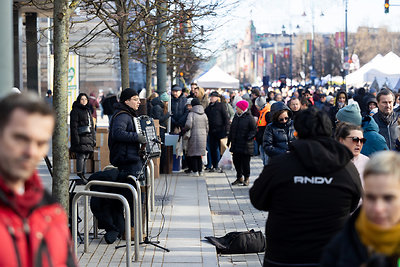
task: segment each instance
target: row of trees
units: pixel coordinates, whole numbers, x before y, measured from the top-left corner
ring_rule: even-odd
[[[204,58],[201,52],[209,34],[214,29],[202,27],[201,22],[207,18],[215,16],[218,8],[224,8],[224,0],[207,2],[199,0],[26,0],[19,3],[21,5],[33,5],[40,9],[53,9],[54,27],[53,41],[54,47],[54,95],[53,106],[56,112],[56,128],[53,138],[53,196],[68,210],[68,190],[69,172],[68,137],[67,120],[68,116],[67,103],[67,80],[68,58],[69,51],[80,53],[81,49],[86,47],[100,36],[108,36],[111,40],[118,40],[119,55],[111,54],[107,56],[116,60],[120,64],[122,89],[129,87],[129,60],[134,59],[146,65],[146,87],[147,97],[152,93],[151,81],[157,64],[168,64],[169,72],[177,76],[181,72],[188,76],[193,75],[199,62]],[[79,26],[89,21],[95,21],[97,25],[73,45],[69,43],[70,30],[79,30]],[[156,57],[163,48],[166,52],[165,57]],[[79,14],[75,11],[79,8]]]
[[[222,6],[221,2],[208,3],[204,4],[204,1],[196,0],[181,1],[177,0],[87,0],[81,0],[82,15],[74,21],[73,27],[80,27],[81,22],[90,21],[98,21],[98,26],[71,47],[78,53],[82,47],[91,43],[99,36],[109,35],[109,37],[118,40],[119,49],[118,62],[120,63],[122,88],[129,87],[129,59],[134,59],[146,65],[146,82],[147,96],[152,93],[151,82],[157,61],[157,57],[160,47],[166,47],[167,53],[167,60],[160,63],[168,63],[171,75],[184,72],[189,79],[200,62],[205,57],[200,53],[207,38],[207,34],[212,28],[205,29],[198,24],[207,17],[216,16],[216,9]]]

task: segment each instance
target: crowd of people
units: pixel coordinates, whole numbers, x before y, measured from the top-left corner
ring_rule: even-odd
[[[159,121],[161,138],[167,133],[179,135],[182,140],[187,174],[201,176],[206,170],[212,172],[220,171],[221,145],[226,141],[236,172],[236,179],[231,186],[250,186],[250,158],[259,154],[265,167],[250,189],[250,199],[255,208],[269,212],[266,227],[267,248],[264,259],[264,266],[397,266],[400,255],[400,96],[385,87],[378,92],[362,88],[347,91],[339,88],[249,88],[241,91],[205,90],[193,82],[189,91],[174,84],[170,95],[153,93],[148,99],[145,113]],[[47,254],[49,260],[71,266],[77,265],[71,250],[67,224],[57,222],[67,221],[61,207],[50,200],[40,182],[35,167],[46,154],[54,125],[54,116],[51,107],[51,91],[44,100],[28,93],[12,94],[0,101],[1,116],[0,123],[0,189],[1,200],[0,227],[8,248],[15,246],[23,251],[26,246],[23,236],[47,233],[39,239],[32,237],[32,254]],[[143,163],[140,150],[147,140],[144,135],[136,132],[133,120],[140,112],[141,102],[137,91],[126,87],[119,96],[110,92],[100,100],[93,94],[79,93],[70,113],[71,152],[76,154],[78,176],[86,183],[85,162],[95,147],[96,109],[100,107],[109,118],[109,137],[110,161],[124,177],[130,175],[141,178]],[[124,238],[120,209],[110,207],[109,212],[116,212],[115,221],[102,222],[108,225],[105,237],[106,243],[112,243],[119,237]],[[3,265],[17,262],[31,266],[32,257],[4,249]],[[55,240],[64,240],[57,253],[50,248]],[[97,203],[98,212],[105,214],[106,209]],[[28,233],[25,220],[29,217]]]
[[[166,133],[179,135],[183,145],[185,173],[194,176],[203,176],[205,171],[216,172],[222,171],[219,165],[222,145],[226,144],[236,171],[236,179],[231,186],[250,185],[250,161],[252,156],[259,155],[265,167],[250,189],[250,199],[255,208],[269,212],[266,228],[267,247],[263,266],[359,266],[364,263],[374,262],[374,258],[389,263],[400,254],[400,240],[397,236],[397,230],[400,226],[400,213],[395,209],[400,207],[400,179],[398,175],[400,142],[400,115],[399,96],[386,88],[378,92],[363,89],[343,90],[339,88],[284,88],[278,89],[253,87],[240,91],[206,90],[192,82],[190,91],[176,85],[172,86],[170,95],[153,93],[147,100],[146,113],[160,122],[160,136],[164,143]],[[139,154],[140,146],[147,141],[145,137],[136,132],[131,118],[138,116],[140,103],[139,95],[134,89],[126,88],[118,97],[110,92],[101,102],[105,114],[109,116],[109,143],[111,163],[121,172],[138,176],[143,164]],[[94,145],[93,130],[94,121],[89,97],[83,93],[78,96],[71,113],[71,150],[76,153],[78,176],[85,180],[84,162]],[[111,244],[118,237],[123,236],[123,230],[111,230],[106,233],[106,241]],[[82,126],[89,126],[90,132],[80,132]],[[166,152],[162,149],[162,162]],[[172,124],[168,128],[169,118]]]

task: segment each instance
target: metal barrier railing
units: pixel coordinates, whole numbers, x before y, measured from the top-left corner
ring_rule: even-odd
[[[138,206],[140,217],[139,219],[140,223],[140,235],[142,238],[143,234],[143,229],[142,218],[143,214],[142,207],[142,192],[141,187],[139,182],[136,178],[136,177],[132,175],[128,175],[127,177],[128,179],[132,179],[136,186],[136,189],[138,197]]]
[[[126,266],[129,267],[131,266],[131,248],[130,243],[131,239],[130,224],[131,219],[130,218],[130,211],[128,201],[123,196],[118,194],[98,192],[92,191],[82,191],[76,193],[73,199],[72,204],[72,237],[74,245],[74,251],[77,256],[77,202],[81,196],[89,197],[87,196],[112,199],[116,199],[121,201],[123,205],[125,214],[126,253]],[[135,261],[137,261],[139,256],[138,247],[139,244],[135,242]],[[87,208],[86,206],[85,217],[85,223],[88,221],[87,214]],[[87,226],[85,224],[85,230]],[[85,237],[85,243],[87,240]]]
[[[128,178],[132,179],[134,181],[137,193],[137,204],[136,206],[138,210],[139,216],[138,220],[141,221],[142,219],[142,215],[141,194],[141,190],[139,182],[138,182],[134,176],[129,175]],[[96,218],[96,217],[93,216],[93,238],[96,239],[98,238],[98,222]],[[142,236],[143,236],[143,226],[141,222],[140,225],[139,237]],[[132,190],[131,189],[130,186],[128,189]],[[87,190],[86,186],[85,189],[86,190]],[[93,183],[89,184],[92,185]],[[95,181],[97,180],[92,180]]]
[[[149,160],[150,172],[151,186],[150,190],[150,194],[151,198],[150,199],[151,207],[151,211],[154,211],[155,201],[155,195],[154,178],[154,163],[152,159]]]
[[[139,255],[139,248],[138,244],[140,243],[140,236],[142,236],[141,221],[141,217],[140,210],[141,204],[139,204],[139,200],[137,189],[130,184],[126,183],[115,182],[103,181],[92,180],[85,185],[85,190],[90,190],[91,186],[96,185],[111,187],[126,188],[130,190],[132,194],[133,198],[133,202],[132,204],[135,223],[134,221],[134,233],[135,255],[135,260]],[[84,225],[85,227],[84,232],[84,236],[85,252],[87,252],[87,247],[89,237],[88,220],[87,222],[88,197],[85,197],[85,220]],[[139,186],[139,192],[140,190],[140,184]],[[129,232],[130,234],[130,227]],[[138,183],[135,184],[138,185]]]
[[[146,189],[146,199],[147,211],[150,211],[151,209],[151,192],[154,185],[154,181],[155,180],[151,179],[151,173],[150,168],[147,164],[146,169],[146,179],[150,180],[149,181],[149,188]]]

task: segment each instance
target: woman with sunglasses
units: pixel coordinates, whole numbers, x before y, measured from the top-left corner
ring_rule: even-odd
[[[344,122],[338,124],[335,134],[335,139],[344,145],[352,152],[353,156],[352,162],[356,167],[360,175],[361,180],[363,183],[363,174],[365,166],[369,159],[368,157],[360,153],[366,140],[363,135],[363,131],[361,127],[356,125]]]
[[[295,139],[294,134],[294,129],[293,122],[291,118],[292,114],[291,110],[282,102],[276,102],[271,106],[271,110],[270,112],[272,120],[272,123],[268,124],[265,130],[263,140],[263,147],[265,152],[269,158],[277,156],[285,153],[288,151],[289,145]]]

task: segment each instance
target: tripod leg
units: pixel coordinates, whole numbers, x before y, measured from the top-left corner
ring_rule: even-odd
[[[139,243],[140,244],[148,244],[164,250],[168,252],[170,252],[170,250],[159,245],[158,246],[159,241],[150,241],[149,238],[149,219],[148,215],[149,211],[148,198],[148,184],[148,177],[145,177],[145,187],[143,191],[141,191],[145,193],[145,203],[142,203],[146,206],[144,210],[145,216],[143,216],[145,220],[145,231],[142,231],[146,233],[144,241]],[[141,172],[143,175],[145,167],[149,159],[150,154],[146,154],[145,157],[145,162]],[[119,245],[121,246],[116,246],[115,249],[121,248],[127,246],[125,245]],[[130,246],[135,245],[133,242]]]

